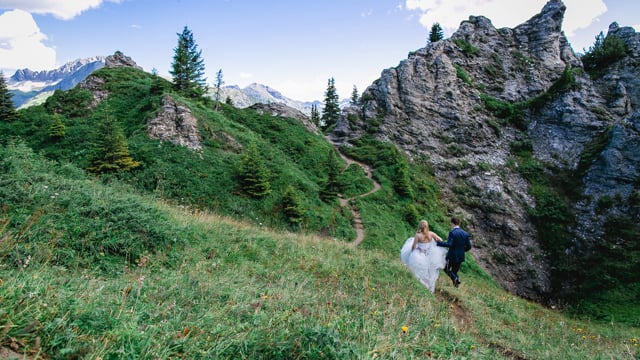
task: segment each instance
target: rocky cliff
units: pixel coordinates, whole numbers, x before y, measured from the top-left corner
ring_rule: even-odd
[[[571,242],[562,251],[580,253],[602,235],[603,218],[594,214],[600,197],[608,193],[620,200],[615,210],[629,215],[629,200],[638,188],[638,127],[640,115],[634,115],[640,89],[638,64],[640,44],[639,35],[630,28],[611,27],[609,33],[623,38],[631,54],[610,68],[604,77],[594,80],[582,70],[583,65],[572,49],[562,31],[565,6],[560,0],[550,0],[540,13],[518,27],[496,29],[488,18],[471,15],[450,38],[435,42],[412,53],[395,67],[384,70],[379,78],[363,92],[360,106],[346,109],[331,137],[333,141],[344,142],[367,133],[400,146],[411,158],[426,157],[433,167],[450,207],[448,213],[460,215],[474,238],[474,255],[480,264],[511,292],[539,301],[552,300],[559,279],[553,279],[553,264],[531,215],[540,205],[518,150],[524,148],[537,163],[545,165],[536,170],[550,176],[559,173],[580,177],[577,188],[579,194],[569,201],[573,216],[562,230],[572,234]],[[595,145],[598,152],[589,156]]]

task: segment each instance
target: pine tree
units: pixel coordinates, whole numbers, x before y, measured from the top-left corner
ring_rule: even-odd
[[[312,104],[311,109],[311,122],[317,126],[320,127],[320,121],[321,121],[319,112],[316,104]]]
[[[49,127],[49,137],[53,139],[60,139],[64,137],[65,136],[66,128],[61,119],[61,117],[59,114],[55,114],[52,122]]]
[[[428,42],[429,44],[434,43],[443,39],[444,38],[444,34],[442,29],[439,23],[434,23],[432,26],[429,36],[429,40]]]
[[[354,85],[353,88],[351,96],[351,105],[357,105],[359,100],[359,96],[358,91],[356,85]]]
[[[282,202],[283,208],[283,212],[286,217],[288,222],[292,225],[297,225],[301,223],[304,217],[304,209],[302,208],[302,204],[300,196],[293,187],[294,186],[289,185],[286,189],[283,195]]]
[[[325,95],[324,107],[322,111],[322,130],[326,130],[336,125],[340,114],[339,99],[335,86],[335,82],[333,78],[328,79],[328,85],[326,90]]]
[[[16,116],[16,112],[15,107],[12,101],[12,95],[9,91],[4,75],[2,71],[0,71],[0,121],[9,121],[14,120]]]
[[[221,87],[224,83],[223,78],[222,68],[221,70],[220,68],[216,74],[216,81],[215,86],[216,90],[215,97],[215,110],[217,111],[218,110],[220,95]]]
[[[200,55],[202,51],[198,49],[193,37],[193,33],[185,26],[182,33],[178,34],[178,45],[174,50],[174,54],[172,66],[170,73],[173,77],[173,83],[174,89],[184,96],[194,98],[203,96],[207,91],[204,62]]]
[[[247,150],[241,160],[239,175],[240,183],[243,191],[248,195],[255,198],[263,198],[271,192],[271,185],[269,179],[269,172],[257,148],[256,142],[252,142],[248,145]]]
[[[96,138],[94,144],[93,154],[90,160],[91,164],[86,170],[96,173],[103,173],[123,171],[129,171],[141,165],[140,162],[135,161],[130,155],[127,142],[124,133],[115,120],[107,113],[103,120],[98,124]]]
[[[411,186],[411,182],[409,174],[409,167],[407,162],[405,159],[401,158],[396,166],[396,178],[394,181],[394,188],[397,193],[401,196],[412,199],[414,198],[414,194]]]
[[[332,201],[336,198],[340,189],[340,185],[338,180],[341,170],[341,165],[339,161],[335,151],[329,151],[326,170],[327,174],[327,178],[323,185],[320,193],[320,197],[323,201],[327,202]]]

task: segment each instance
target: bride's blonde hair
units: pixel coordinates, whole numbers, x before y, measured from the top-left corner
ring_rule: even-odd
[[[429,233],[429,225],[427,221],[426,220],[422,220],[419,222],[418,231],[418,232],[424,234],[424,235],[428,235]]]

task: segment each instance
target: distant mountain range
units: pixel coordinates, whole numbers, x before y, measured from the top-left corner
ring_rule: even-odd
[[[253,83],[243,88],[233,85],[222,87],[220,93],[220,101],[224,102],[227,98],[231,99],[232,104],[239,108],[243,108],[251,106],[258,103],[266,104],[275,103],[281,103],[300,111],[306,115],[310,115],[312,106],[314,103],[318,108],[319,111],[323,106],[322,101],[305,102],[294,100],[283,95],[278,91],[266,85]],[[209,89],[209,96],[215,97],[215,89]]]
[[[93,72],[105,66],[105,56],[96,56],[93,57],[75,60],[67,63],[55,70],[33,71],[29,69],[21,69],[16,71],[7,81],[7,85],[13,96],[14,105],[18,108],[38,104],[43,102],[56,90],[66,90],[71,89]]]
[[[66,90],[71,89],[93,72],[105,66],[105,56],[96,56],[69,62],[57,69],[44,71],[34,71],[25,68],[17,71],[7,81],[8,88],[13,95],[13,101],[16,108],[26,107],[42,103],[56,90]],[[275,103],[281,103],[300,111],[306,115],[310,115],[312,106],[315,104],[320,112],[324,104],[318,100],[310,102],[297,101],[287,97],[275,89],[265,85],[254,83],[242,88],[236,85],[225,86],[221,88],[220,99],[223,102],[230,99],[234,106],[241,108],[248,107],[258,103],[266,104]],[[349,100],[345,99],[341,101],[341,107],[349,106]],[[214,88],[210,88],[208,95],[215,98]]]

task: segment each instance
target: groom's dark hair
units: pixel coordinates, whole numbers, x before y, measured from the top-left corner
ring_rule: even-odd
[[[451,223],[457,226],[461,225],[460,224],[460,219],[456,217],[452,217],[451,219]]]

